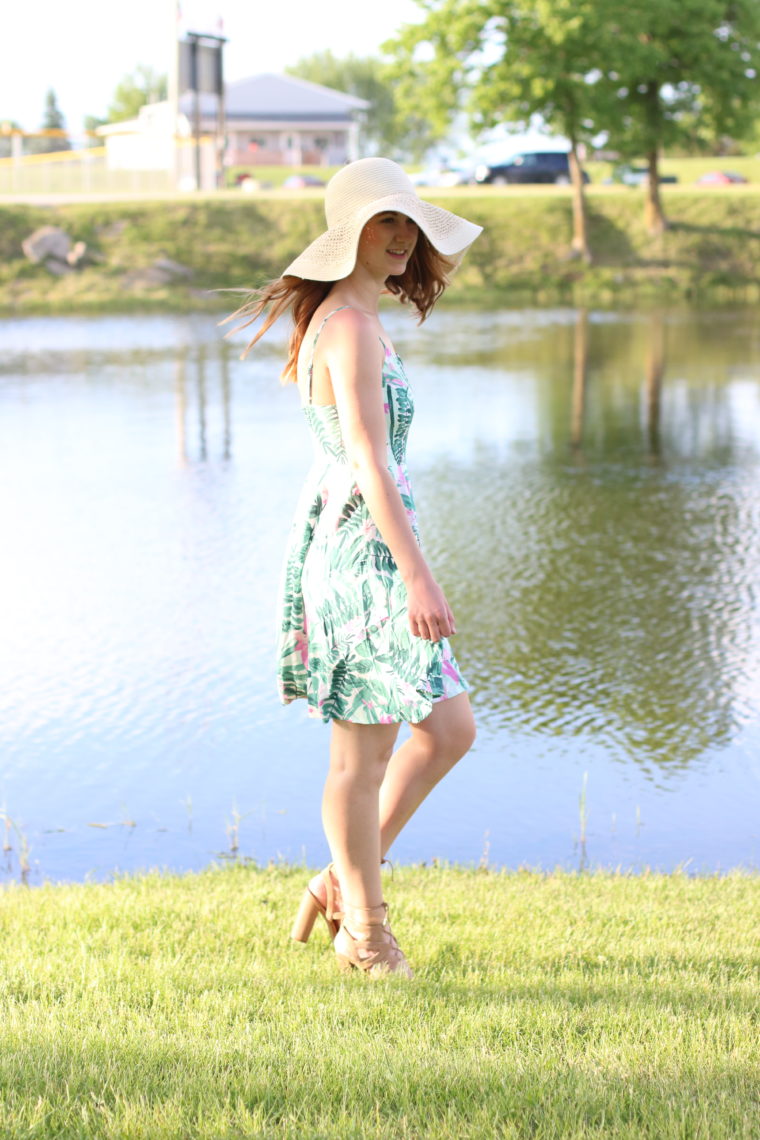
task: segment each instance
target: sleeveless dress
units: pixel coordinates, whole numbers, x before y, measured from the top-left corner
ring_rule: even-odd
[[[308,369],[309,403],[302,407],[312,434],[315,457],[302,492],[291,529],[280,586],[278,653],[278,691],[283,704],[306,697],[309,715],[327,722],[334,719],[367,724],[421,721],[431,713],[433,703],[468,690],[447,639],[434,642],[412,635],[408,621],[406,588],[392,556],[373,521],[349,466],[336,406],[311,404],[314,352],[323,327],[336,310],[326,316],[314,338]],[[406,443],[415,407],[400,357],[386,349],[380,381],[383,387],[387,440],[387,464],[399,491],[415,536],[420,541],[415,508],[405,462]]]

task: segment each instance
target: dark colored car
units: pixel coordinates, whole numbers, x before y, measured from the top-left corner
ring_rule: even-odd
[[[524,152],[513,156],[507,162],[493,165],[481,164],[475,169],[475,179],[477,183],[498,185],[505,184],[540,183],[569,184],[571,182],[568,152]],[[583,171],[583,178],[586,183],[590,181],[589,176]]]

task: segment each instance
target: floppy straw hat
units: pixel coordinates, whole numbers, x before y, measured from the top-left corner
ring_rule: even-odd
[[[305,249],[281,275],[319,281],[338,281],[349,275],[355,267],[359,236],[363,227],[370,218],[379,213],[392,211],[404,214],[413,220],[438,252],[456,266],[469,246],[481,232],[482,228],[442,208],[420,199],[413,184],[405,172],[397,163],[385,158],[365,158],[346,165],[332,177],[326,188],[325,209],[328,229]]]

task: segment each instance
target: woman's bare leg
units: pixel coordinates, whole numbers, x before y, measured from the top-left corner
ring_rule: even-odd
[[[412,735],[393,755],[385,768],[379,796],[380,856],[384,856],[399,833],[432,789],[469,749],[475,738],[475,723],[467,694],[463,693],[435,703],[432,711],[426,719],[410,726]]]
[[[356,907],[377,907],[383,900],[380,872],[381,850],[379,812],[379,794],[399,729],[399,725],[365,725],[333,720],[329,770],[324,789],[322,808],[323,825],[341,887],[343,903]]]

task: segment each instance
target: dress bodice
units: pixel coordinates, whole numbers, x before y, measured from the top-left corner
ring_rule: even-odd
[[[398,355],[386,348],[381,379],[383,390],[389,460],[397,465],[405,463],[407,442],[414,413],[414,403],[401,359]],[[347,464],[347,456],[336,405],[332,404],[320,405],[310,403],[302,406],[314,439],[316,458],[324,457],[327,463]],[[313,356],[309,368],[313,368]]]

